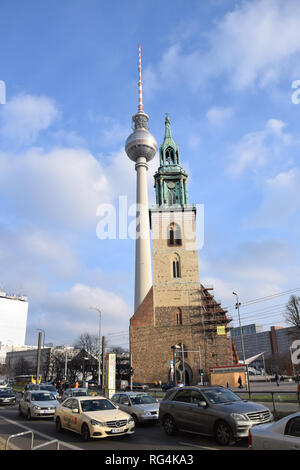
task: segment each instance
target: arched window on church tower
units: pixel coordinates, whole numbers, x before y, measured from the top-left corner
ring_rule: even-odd
[[[180,258],[178,254],[174,253],[172,257],[172,270],[173,278],[181,278],[181,267]]]
[[[165,151],[165,159],[167,164],[173,164],[175,163],[175,159],[174,150],[172,147],[167,147],[167,149]]]
[[[174,312],[174,324],[177,325],[182,325],[183,323],[183,317],[182,312],[180,308],[176,308]]]
[[[171,246],[180,246],[182,245],[181,230],[179,225],[175,223],[171,223],[168,229],[168,245]]]

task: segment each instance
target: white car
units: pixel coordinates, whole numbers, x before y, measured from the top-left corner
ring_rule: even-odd
[[[39,390],[38,391],[32,390],[24,393],[24,394],[19,403],[19,414],[27,417],[27,419],[42,417],[47,418],[54,416],[55,410],[59,403],[51,392]]]
[[[68,398],[56,409],[54,418],[56,425],[56,429],[59,433],[64,429],[73,431],[81,435],[85,442],[91,438],[105,438],[109,436],[118,436],[134,433],[135,424],[133,418],[128,414],[118,409],[120,408],[106,398],[99,396],[85,396],[81,397]]]
[[[277,421],[270,424],[264,424],[256,426],[250,429],[248,439],[250,449],[259,450],[300,450],[300,412],[287,416]]]

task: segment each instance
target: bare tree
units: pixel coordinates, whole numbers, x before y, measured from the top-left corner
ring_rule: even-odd
[[[297,296],[292,295],[289,300],[286,306],[286,308],[285,317],[286,321],[296,328],[299,333],[300,331],[300,297],[295,297]]]
[[[97,335],[93,335],[87,332],[82,334],[81,334],[74,344],[74,348],[81,350],[84,350],[93,355],[96,356],[98,355],[99,341],[98,337]]]

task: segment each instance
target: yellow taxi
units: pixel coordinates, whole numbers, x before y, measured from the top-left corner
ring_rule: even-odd
[[[56,408],[54,419],[57,431],[61,432],[65,429],[73,431],[81,435],[85,442],[91,438],[105,438],[111,436],[129,435],[134,433],[135,424],[133,418],[127,413],[122,411],[113,403],[107,398],[99,396],[82,396],[76,397],[68,398]]]

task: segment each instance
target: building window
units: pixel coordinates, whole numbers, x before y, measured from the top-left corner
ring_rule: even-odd
[[[172,270],[173,278],[181,278],[181,266],[180,259],[178,254],[173,254],[172,261]]]
[[[168,245],[171,246],[180,246],[182,245],[181,230],[179,225],[175,223],[171,223],[168,230]]]
[[[175,310],[174,315],[175,325],[182,325],[183,323],[183,319],[182,312],[179,308]]]
[[[174,164],[175,162],[174,153],[174,149],[172,147],[168,147],[165,152],[166,162],[168,164]]]

